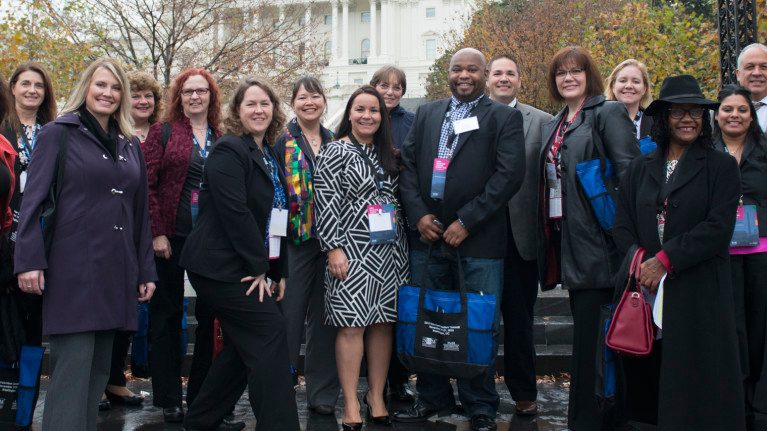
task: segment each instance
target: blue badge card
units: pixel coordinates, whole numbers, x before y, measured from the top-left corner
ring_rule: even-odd
[[[196,221],[199,211],[199,189],[192,189],[190,197],[190,204],[192,224],[194,225]]]
[[[394,204],[378,204],[374,205],[368,205],[368,214],[370,237],[371,244],[386,244],[396,242],[397,236],[396,225],[396,210]]]
[[[450,160],[443,158],[434,158],[433,169],[430,197],[436,199],[443,199],[444,195],[446,176],[446,172],[448,168]]]
[[[735,226],[730,246],[735,247],[750,247],[759,245],[759,234],[757,214],[755,205],[741,205],[738,206]]]

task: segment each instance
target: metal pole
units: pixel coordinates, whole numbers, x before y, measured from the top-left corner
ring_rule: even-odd
[[[720,53],[720,69],[722,85],[736,82],[737,58],[742,48],[756,41],[756,0],[717,0]]]

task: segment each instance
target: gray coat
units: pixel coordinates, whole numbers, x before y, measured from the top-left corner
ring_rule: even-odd
[[[117,145],[118,160],[114,160],[93,134],[85,128],[77,114],[66,114],[46,125],[40,132],[29,169],[29,177],[23,200],[15,252],[15,273],[45,269],[45,283],[43,295],[43,334],[50,335],[117,329],[135,331],[137,320],[137,288],[139,284],[156,280],[148,213],[146,167],[138,144],[120,135]],[[65,174],[57,209],[54,235],[49,256],[46,258],[39,221],[40,212],[53,179],[60,138],[65,128],[69,128],[68,152],[65,162]]]
[[[586,100],[581,111],[567,130],[560,151],[561,156],[563,207],[562,229],[558,236],[561,240],[558,254],[552,235],[547,235],[544,229],[546,218],[539,207],[539,231],[538,263],[540,280],[543,290],[554,288],[560,282],[565,289],[580,289],[613,288],[613,278],[622,260],[610,234],[602,229],[595,217],[589,202],[585,197],[576,174],[576,163],[599,158],[593,140],[599,139],[605,149],[607,158],[613,163],[617,178],[622,178],[631,160],[640,155],[635,127],[622,102],[605,101],[604,96],[594,96]],[[538,161],[539,192],[542,200],[543,193],[546,157],[561,119],[567,113],[564,109],[542,127],[542,135],[546,143],[542,146]]]
[[[540,170],[538,159],[543,144],[541,132],[542,126],[553,118],[553,116],[532,106],[517,102],[516,108],[522,113],[524,133],[526,169],[524,180],[520,189],[509,202],[508,207],[509,211],[510,225],[518,252],[524,260],[531,261],[536,259],[537,236],[536,231],[536,211],[538,200],[538,177]]]

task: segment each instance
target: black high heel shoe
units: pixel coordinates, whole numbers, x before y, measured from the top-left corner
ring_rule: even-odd
[[[389,415],[375,417],[372,413],[372,409],[367,399],[368,394],[367,392],[363,398],[363,401],[366,406],[367,412],[367,418],[373,425],[391,427],[392,423],[391,419]]]
[[[361,431],[362,429],[363,424],[361,422],[357,423],[353,423],[349,424],[345,423],[342,422],[342,431]]]

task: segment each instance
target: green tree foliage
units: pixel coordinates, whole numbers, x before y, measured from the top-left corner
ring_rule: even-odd
[[[713,25],[701,16],[691,12],[683,13],[678,5],[664,5],[657,7],[650,7],[645,3],[628,3],[619,14],[601,14],[587,32],[584,42],[597,60],[601,71],[606,78],[615,65],[628,58],[635,58],[647,64],[656,96],[663,78],[671,75],[690,74],[698,79],[705,94],[714,98],[719,85],[718,48],[718,35]]]
[[[66,98],[71,88],[78,78],[85,65],[92,56],[90,45],[79,40],[63,17],[75,11],[80,6],[75,2],[58,2],[58,9],[48,0],[24,0],[13,3],[14,8],[0,19],[0,58],[4,59],[0,64],[0,72],[4,80],[8,79],[17,65],[24,61],[36,61],[46,66],[51,74],[56,95],[58,99]],[[1,6],[8,7],[5,1]]]

